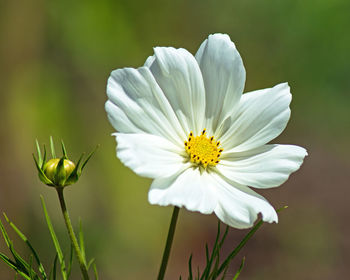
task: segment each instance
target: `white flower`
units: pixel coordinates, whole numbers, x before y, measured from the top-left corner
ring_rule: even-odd
[[[194,57],[187,50],[168,47],[154,47],[154,55],[148,58],[143,67],[118,69],[112,72],[107,85],[108,100],[105,106],[110,122],[116,130],[117,155],[121,161],[138,175],[154,179],[149,191],[148,199],[151,204],[183,206],[189,210],[209,214],[213,212],[225,223],[235,228],[246,228],[252,226],[259,212],[265,222],[278,222],[278,216],[268,201],[247,186],[262,189],[276,187],[285,182],[291,173],[298,169],[307,153],[305,149],[297,146],[267,144],[284,130],[290,117],[291,92],[287,82],[274,87],[242,94],[245,82],[245,69],[241,58],[229,36],[222,34],[215,34],[209,36],[202,44]]]

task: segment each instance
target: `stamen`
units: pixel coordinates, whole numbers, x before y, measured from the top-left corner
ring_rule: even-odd
[[[199,136],[194,136],[192,130],[189,134],[188,140],[184,142],[185,148],[190,158],[191,162],[196,164],[201,165],[205,168],[209,165],[214,166],[218,164],[220,160],[219,160],[221,153],[223,149],[219,147],[221,142],[215,141],[214,136],[208,137],[207,138],[206,131],[204,128]]]

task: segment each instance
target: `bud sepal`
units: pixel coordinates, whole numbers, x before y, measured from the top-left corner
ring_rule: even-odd
[[[52,158],[46,161],[46,149],[45,144],[43,149],[44,151],[44,156],[42,157],[38,141],[36,141],[36,145],[38,157],[38,160],[33,153],[34,161],[38,171],[38,175],[40,180],[45,184],[57,188],[62,188],[69,185],[76,183],[81,175],[83,169],[91,157],[98,147],[98,146],[89,154],[82,164],[81,163],[84,156],[84,152],[80,157],[76,164],[68,158],[65,146],[63,142],[61,142],[62,152],[62,157],[57,159],[56,155],[52,137],[50,137],[50,145]]]

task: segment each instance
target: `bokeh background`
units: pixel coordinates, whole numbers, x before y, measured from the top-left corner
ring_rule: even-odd
[[[38,195],[43,194],[63,247],[68,251],[69,245],[55,192],[39,182],[32,158],[35,140],[48,144],[50,134],[57,140],[64,139],[71,159],[77,159],[81,152],[93,149],[96,144],[102,145],[88,165],[79,183],[67,189],[66,196],[74,224],[82,217],[88,256],[95,257],[101,279],[156,279],[172,209],[148,205],[147,192],[151,181],[137,176],[121,164],[115,156],[115,141],[110,135],[113,131],[107,120],[104,110],[106,80],[111,70],[125,66],[138,67],[153,53],[152,46],[184,47],[194,54],[200,44],[209,34],[217,32],[228,33],[240,52],[247,71],[246,91],[273,86],[278,83],[288,81],[293,92],[292,117],[286,130],[275,142],[297,144],[307,148],[309,155],[301,169],[278,189],[260,191],[276,208],[287,204],[289,209],[280,214],[280,223],[276,225],[265,224],[243,250],[232,265],[231,276],[239,266],[241,256],[246,256],[246,265],[240,277],[241,280],[286,279],[345,279],[349,276],[350,242],[350,183],[350,84],[349,80],[350,56],[350,2],[346,0],[283,0],[258,1],[248,0],[154,0],[150,1],[116,0],[84,1],[6,0],[0,2],[0,210],[5,212],[29,237],[49,267],[54,257],[54,249],[43,216]],[[178,279],[180,275],[187,277],[187,262],[190,252],[194,254],[193,263],[202,267],[204,259],[204,243],[208,240],[210,247],[216,234],[217,219],[214,215],[208,216],[181,210],[166,279]],[[231,230],[224,251],[226,253],[237,244],[247,231]],[[0,262],[0,279],[14,279],[13,272]],[[22,242],[10,231],[16,245],[24,254],[28,254]],[[0,251],[7,253],[4,242],[0,239]],[[79,271],[75,270],[75,279],[79,279]]]

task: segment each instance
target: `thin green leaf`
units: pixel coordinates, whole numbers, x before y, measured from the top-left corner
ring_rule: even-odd
[[[55,149],[53,141],[53,137],[51,135],[50,137],[50,146],[52,158],[54,158],[55,160],[56,156]]]
[[[224,280],[228,270],[229,266],[228,264],[225,268],[223,274],[222,272],[222,276],[221,280]]]
[[[98,280],[99,279],[98,274],[96,263],[93,264],[93,268],[95,279],[96,280]]]
[[[192,267],[192,255],[191,253],[188,264],[189,270],[189,278],[187,279],[192,280],[193,280]]]
[[[56,253],[53,264],[53,266],[50,272],[49,277],[50,280],[56,280],[57,273],[56,272],[57,264],[58,254]]]
[[[80,175],[81,171],[78,170],[80,170],[79,166],[84,155],[84,152],[80,157],[77,163],[75,168],[70,175],[66,181],[67,186],[68,185],[77,181]]]
[[[242,240],[239,244],[229,255],[219,268],[218,273],[219,274],[224,270],[226,266],[228,266],[230,261],[234,258],[247,242],[262,225],[263,223],[262,219],[260,219],[255,225],[247,234]],[[280,208],[275,212],[279,212],[289,207],[287,206],[285,206]]]
[[[43,265],[40,260],[38,255],[29,241],[25,235],[17,228],[13,222],[12,223],[4,212],[3,214],[6,220],[13,229],[17,234],[26,244],[29,248],[31,252],[32,252],[38,266],[39,271],[45,279],[47,277]]]
[[[211,255],[209,261],[208,258],[208,251],[206,246],[207,264],[205,270],[202,277],[204,278],[202,279],[208,279],[210,274],[212,264],[215,257],[217,253],[218,244],[220,236],[220,221],[218,221],[218,226],[216,238],[214,243]]]
[[[36,140],[36,145],[38,157],[38,160],[39,166],[42,166],[43,160],[41,154],[40,146],[37,139]]]
[[[89,269],[92,264],[93,264],[95,260],[96,259],[92,258],[87,265],[87,269]]]
[[[41,169],[43,170],[46,160],[47,155],[45,143],[43,146],[44,152],[43,161],[41,165]]]
[[[68,158],[65,146],[63,140],[61,140],[61,144],[63,156],[66,160]]]
[[[245,257],[243,257],[241,264],[233,279],[231,280],[237,280],[237,279],[239,276],[244,266],[245,262]]]
[[[61,273],[64,280],[67,280],[66,267],[62,251],[58,240],[54,230],[52,224],[51,220],[47,211],[46,204],[45,204],[43,196],[41,195],[40,197],[44,213],[48,227],[49,231],[53,241],[57,254],[58,258],[61,268]]]
[[[36,274],[34,271],[32,266],[33,262],[33,255],[30,255],[29,260],[29,275],[31,279],[37,279],[39,278],[35,278]]]
[[[21,271],[28,273],[29,266],[20,256],[14,249],[13,244],[8,235],[0,219],[0,229],[2,233],[5,240],[5,242],[14,258],[15,259],[16,267]]]
[[[15,262],[14,262],[9,258],[5,255],[1,253],[0,254],[0,259],[4,261],[8,266],[16,271],[17,271],[17,267]]]
[[[215,263],[213,269],[208,278],[209,279],[217,279],[215,278],[219,275],[217,273],[220,262],[220,250],[218,250],[215,257]]]
[[[6,256],[4,254],[0,253],[0,259],[4,261],[7,265],[19,274],[24,278],[28,280],[31,280],[29,276],[21,271],[17,266],[17,264],[15,263]]]
[[[1,220],[0,221],[0,229],[3,235],[5,242],[8,248],[9,246],[10,248],[11,240],[9,238],[9,237]]]
[[[92,156],[96,151],[99,147],[99,146],[98,144],[92,152],[90,152],[90,153],[85,160],[82,165],[81,170],[82,171],[87,163],[90,159]]]
[[[35,154],[32,154],[33,156],[34,161],[38,171],[40,180],[46,184],[49,185],[53,185],[53,183],[50,179],[49,180],[46,176],[43,171],[40,167],[34,155]]]
[[[221,240],[219,244],[219,248],[220,250],[227,236],[229,230],[229,226],[226,226],[226,228]]]
[[[66,171],[64,167],[64,157],[62,157],[59,161],[57,165],[55,176],[54,180],[56,184],[60,186],[64,186],[65,185],[66,177]]]
[[[263,223],[264,222],[260,219],[256,224],[248,233],[242,240],[239,244],[229,255],[226,259],[221,265],[218,271],[218,275],[219,274],[229,265],[230,261],[234,258],[247,242],[262,225]]]

